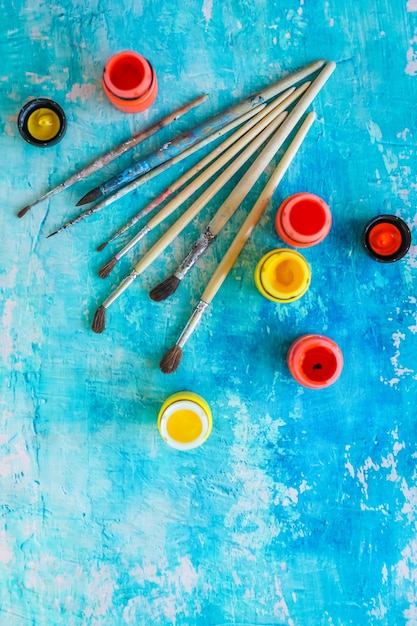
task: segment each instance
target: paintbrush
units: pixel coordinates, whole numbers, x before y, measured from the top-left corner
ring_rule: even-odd
[[[224,207],[221,207],[209,224],[207,228],[199,237],[174,273],[151,290],[150,297],[157,301],[166,300],[178,287],[180,282],[215,239],[220,231],[237,209],[245,196],[242,188],[237,188],[232,193]],[[335,64],[327,64],[299,100],[280,128],[281,145],[287,138],[316,96],[335,68]],[[255,177],[252,184],[254,184],[259,176],[254,161],[253,168]],[[245,177],[245,183],[249,181],[252,173],[250,168]]]
[[[117,254],[99,270],[99,276],[103,278],[107,277],[118,261],[149,233],[151,229],[158,225],[171,214],[219,171],[234,157],[245,147],[279,115],[281,114],[280,121],[284,120],[283,109],[285,101],[277,106],[273,103],[269,104],[264,110],[256,116],[256,124],[252,126],[253,120],[248,121],[243,128],[236,132],[232,137],[239,135],[239,139],[235,140],[222,156],[218,157],[212,165],[205,170],[196,178],[150,220],[124,247],[121,251]]]
[[[164,234],[134,267],[132,271],[97,309],[93,321],[92,326],[93,332],[100,333],[104,330],[106,310],[130,285],[174,240],[199,212],[237,172],[242,166],[268,138],[277,128],[286,114],[283,112],[266,127],[258,136],[251,140],[248,146],[234,158],[228,166],[211,184],[201,195]],[[262,124],[263,120],[258,124]]]
[[[159,131],[174,121],[178,119],[206,100],[208,95],[204,94],[178,109],[160,120],[148,128],[138,133],[115,148],[98,158],[92,163],[70,177],[65,181],[48,192],[29,205],[20,210],[17,215],[21,219],[29,210],[46,199],[48,199],[94,173],[143,141]]]
[[[47,238],[51,237],[59,233],[76,224],[99,211],[150,180],[169,168],[178,163],[211,142],[215,140],[241,123],[257,114],[259,109],[265,108],[265,105],[261,105],[232,123],[221,129],[204,140],[194,145],[188,149],[138,178],[127,185],[121,188],[113,194],[104,198],[104,199],[65,223],[56,230],[48,235]],[[98,250],[103,249],[108,242],[98,247]],[[151,210],[150,208],[147,213]]]
[[[159,366],[162,372],[166,374],[173,373],[178,367],[182,358],[184,345],[196,328],[205,312],[220,288],[234,264],[245,244],[269,203],[278,185],[288,168],[302,143],[316,116],[314,112],[308,114],[261,194],[245,220],[225,255],[213,274],[204,291],[199,302],[176,343],[165,355],[161,360]]]
[[[283,91],[299,82],[324,66],[325,61],[319,60],[278,81],[264,90],[250,97],[207,120],[198,126],[178,136],[144,159],[137,162],[90,191],[77,202],[77,206],[91,202],[116,191],[136,178],[176,155],[211,134],[216,130],[245,113],[256,106],[274,97]]]
[[[266,105],[263,104],[229,124],[215,133],[214,136],[210,136],[189,150],[193,151],[202,147],[201,144],[208,145],[214,138],[216,139],[222,136],[234,128],[246,119],[252,118],[251,123],[243,126],[237,131],[213,150],[205,157],[186,172],[135,215],[123,226],[112,235],[108,240],[97,247],[98,251],[102,250],[111,242],[118,238],[139,221],[140,219],[148,214],[164,202],[184,185],[192,178],[201,171],[223,152],[259,120],[269,113],[270,108],[265,110]],[[306,90],[310,83],[306,82],[296,89],[292,87],[279,96],[269,106],[277,106],[283,102],[282,111],[286,108]],[[100,207],[105,206],[113,201],[113,198],[122,196],[136,188],[148,174],[141,178],[137,179],[105,199],[99,203]]]

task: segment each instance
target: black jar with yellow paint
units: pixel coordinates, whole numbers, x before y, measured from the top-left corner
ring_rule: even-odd
[[[66,129],[66,117],[61,107],[55,102],[46,98],[37,98],[26,103],[19,113],[17,122],[19,131],[22,137],[29,143],[35,146],[42,147],[48,147],[53,145],[60,141],[65,133]]]

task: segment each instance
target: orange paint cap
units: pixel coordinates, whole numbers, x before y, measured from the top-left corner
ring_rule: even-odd
[[[382,262],[393,262],[402,258],[407,252],[411,243],[411,233],[406,223],[400,218],[394,215],[388,215],[384,214],[372,219],[366,226],[363,233],[363,243],[366,250],[373,259]]]
[[[158,88],[155,71],[150,63],[145,57],[134,51],[126,50],[111,56],[107,61],[104,68],[102,80],[103,90],[112,104],[118,109],[124,112],[131,113],[135,113],[143,111],[153,104],[157,96]]]

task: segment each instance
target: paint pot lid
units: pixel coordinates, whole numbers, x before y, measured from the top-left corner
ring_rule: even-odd
[[[19,113],[17,123],[19,131],[24,140],[32,145],[40,147],[48,147],[53,145],[60,141],[65,133],[67,124],[65,114],[59,104],[47,98],[38,98],[30,101],[23,106]]]
[[[158,419],[158,426],[160,434],[167,444],[178,450],[190,450],[199,446],[207,439],[210,433],[212,424],[211,412],[208,406],[205,402],[198,402],[193,399],[188,399],[184,397],[173,401],[168,400],[161,409]]]
[[[292,195],[282,202],[277,212],[275,222],[277,233],[285,242],[296,247],[308,247],[316,245],[325,239],[329,232],[332,224],[332,217],[330,209],[326,202],[321,198],[315,194],[303,192]]]
[[[373,259],[384,263],[394,262],[402,258],[407,252],[411,244],[411,233],[406,223],[400,218],[394,215],[384,214],[370,220],[365,227],[363,234],[363,243],[366,250]]]

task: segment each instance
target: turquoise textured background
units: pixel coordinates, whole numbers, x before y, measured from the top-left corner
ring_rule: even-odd
[[[417,625],[416,332],[416,202],[417,0],[364,0],[352,3],[301,0],[73,1],[2,0],[1,95],[2,231],[0,282],[1,354],[0,467],[0,624],[6,626],[230,626]],[[239,176],[225,188],[171,246],[108,312],[107,331],[97,336],[89,329],[96,308],[167,226],[163,225],[104,281],[96,273],[114,249],[96,253],[96,246],[200,157],[196,155],[97,215],[52,238],[45,237],[77,212],[74,203],[91,187],[184,130],[319,57],[336,61],[337,69],[312,106],[318,118],[269,207],[199,327],[185,348],[183,363],[174,375],[162,375],[157,363],[183,327],[213,271],[267,178],[263,177],[203,260],[166,304],[153,303],[146,293],[173,269]],[[281,307],[261,297],[254,284],[253,272],[259,257],[280,244],[272,225],[280,200],[298,191],[317,193],[329,203],[333,216],[333,230],[324,242],[303,252],[312,268],[312,285],[302,300]],[[114,109],[102,93],[100,81],[105,60],[113,53],[131,47],[150,59],[158,75],[159,95],[151,110],[131,117]],[[211,404],[214,420],[213,434],[201,448],[185,454],[166,447],[155,426],[159,407],[169,395],[184,388],[199,393]],[[202,93],[211,94],[203,105],[98,174],[16,219],[18,210],[116,144]],[[341,377],[332,387],[319,391],[302,388],[290,377],[284,357],[292,340],[306,332],[327,334],[341,346],[346,364]],[[68,132],[57,146],[42,150],[26,144],[17,131],[16,118],[26,100],[40,95],[59,101],[68,116]],[[414,239],[408,256],[394,265],[374,263],[362,249],[361,232],[368,219],[385,212],[399,215],[410,225]]]

